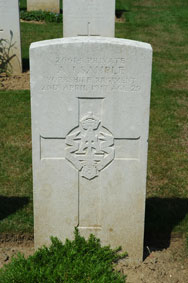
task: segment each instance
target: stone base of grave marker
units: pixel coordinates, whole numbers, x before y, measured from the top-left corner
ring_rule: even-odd
[[[38,10],[47,11],[57,13],[61,12],[60,11],[60,1],[58,0],[27,0],[27,11],[31,11]]]
[[[33,43],[30,50],[32,123],[33,163],[34,195],[35,246],[39,247],[45,244],[49,244],[51,235],[59,237],[63,241],[67,238],[72,239],[75,226],[87,238],[91,232],[100,238],[103,245],[120,246],[129,253],[130,261],[141,261],[143,254],[144,221],[145,205],[146,177],[148,137],[152,50],[149,44],[129,40],[98,37],[76,37]]]
[[[18,0],[0,0],[0,47],[1,63],[4,61],[3,67],[6,72],[12,74],[20,74],[22,71],[21,49],[20,34],[20,28],[19,11]]]

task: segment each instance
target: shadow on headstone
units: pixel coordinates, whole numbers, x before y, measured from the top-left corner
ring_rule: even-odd
[[[145,227],[145,246],[151,247],[151,250],[161,250],[169,247],[172,234],[174,227],[178,225],[185,218],[188,213],[188,199],[174,198],[159,198],[150,198],[146,200],[146,204]]]
[[[27,197],[10,197],[0,196],[0,220],[2,220],[10,215],[14,213],[18,210],[22,208],[27,204],[29,203],[29,198]]]

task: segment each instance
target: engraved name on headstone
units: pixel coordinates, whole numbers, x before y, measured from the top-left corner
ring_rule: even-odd
[[[4,67],[3,67],[6,73],[7,72],[13,74],[18,74],[22,72],[21,48],[20,37],[20,28],[19,13],[19,9],[18,0],[0,0],[0,40],[1,38],[0,49],[1,47],[0,53],[5,63]]]
[[[58,0],[27,0],[27,10],[30,11],[39,10],[52,12],[57,13],[61,12],[60,11],[60,1]]]
[[[99,36],[114,37],[115,19],[115,0],[63,0],[63,29],[64,37],[83,36]]]
[[[36,248],[45,244],[49,244],[51,235],[57,236],[62,240],[73,237],[74,227],[78,227],[81,234],[88,237],[91,232],[101,239],[102,244],[114,247],[121,245],[124,250],[128,251],[130,259],[134,261],[142,261],[143,249],[147,157],[151,70],[152,50],[149,44],[129,40],[98,37],[75,37],[32,43],[30,52],[32,117],[33,169],[34,187],[35,242]]]

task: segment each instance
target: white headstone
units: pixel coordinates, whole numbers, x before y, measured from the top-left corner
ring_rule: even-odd
[[[115,0],[63,0],[63,29],[64,37],[83,36],[95,36],[114,37],[115,23]]]
[[[98,37],[75,37],[45,41],[32,44],[30,50],[31,84],[33,160],[35,233],[35,243],[36,247],[49,243],[51,234],[62,239],[73,237],[74,227],[78,227],[82,235],[87,236],[92,233],[101,239],[102,244],[114,247],[121,245],[129,254],[131,260],[138,261],[142,260],[143,249],[147,154],[151,72],[152,50],[149,44],[129,40]]]
[[[27,0],[27,10],[30,11],[39,10],[52,12],[57,13],[59,13],[60,9],[60,0]]]
[[[0,0],[0,55],[2,56],[6,66],[8,65],[8,70],[9,72],[15,74],[19,73],[18,74],[22,72],[21,49],[20,36],[20,30],[19,11],[18,0]],[[1,62],[0,64],[2,64],[2,60]]]

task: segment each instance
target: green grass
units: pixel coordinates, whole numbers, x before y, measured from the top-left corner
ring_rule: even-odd
[[[33,226],[32,187],[31,148],[31,133],[30,110],[30,98],[29,91],[17,91],[13,92],[9,91],[0,91],[0,104],[1,108],[0,115],[0,129],[1,133],[0,144],[0,154],[1,158],[0,167],[0,230],[2,232],[14,231],[27,232],[33,232]]]
[[[120,11],[126,11],[130,9],[131,5],[131,0],[116,0],[116,12],[117,10]]]
[[[61,23],[49,23],[41,24],[25,23],[21,23],[21,27],[22,49],[22,55],[23,65],[24,69],[29,69],[29,47],[32,42],[57,38],[61,38],[63,34],[62,25]]]
[[[169,233],[173,231],[185,233],[188,229],[188,160],[187,156],[188,150],[188,116],[187,112],[188,102],[188,85],[187,81],[188,53],[188,4],[187,0],[134,0],[129,2],[129,8],[125,15],[126,23],[116,23],[116,37],[132,39],[151,43],[153,50],[153,66],[150,123],[150,130],[148,164],[147,198],[146,221],[146,231]],[[30,137],[30,119],[29,92],[10,91],[8,92],[0,92],[1,106],[0,114],[3,133],[1,139],[3,146],[1,156],[2,163],[1,168],[1,185],[0,194],[3,198],[16,197],[24,197],[19,209],[15,209],[11,214],[4,215],[0,225],[0,231],[32,231],[32,195],[31,172],[31,144],[27,147],[25,143],[29,143]],[[28,49],[31,42],[46,39],[62,37],[62,25],[53,23],[40,25],[27,23],[21,23],[22,41],[22,53],[25,68],[28,68]],[[11,115],[15,118],[8,119],[7,115]],[[23,119],[23,113],[27,118]],[[15,139],[19,141],[15,144]]]
[[[27,8],[27,0],[19,0],[19,5],[21,10],[26,10]]]
[[[71,241],[67,240],[63,245],[57,238],[52,238],[52,245],[48,248],[44,247],[40,249],[26,260],[24,256],[20,255],[7,265],[0,271],[0,283],[40,283],[44,282],[47,283],[70,282],[74,283],[81,282],[99,283],[108,282],[125,283],[125,277],[116,271],[113,270],[113,264],[119,259],[126,256],[118,254],[118,250],[112,250],[108,247],[101,247],[100,241],[91,235],[88,242],[75,231],[75,240]]]
[[[188,141],[187,130],[188,116],[187,112],[188,100],[187,68],[188,50],[188,23],[186,19],[188,18],[188,2],[185,0],[146,1],[142,0],[136,1],[132,2],[131,10],[125,14],[126,20],[125,24],[117,24],[116,32],[116,36],[147,42],[151,43],[154,52],[153,61],[152,88],[151,98],[150,131],[148,165],[147,199],[146,220],[146,230],[155,232],[153,233],[174,231],[183,232],[188,231],[188,161],[187,155]]]

